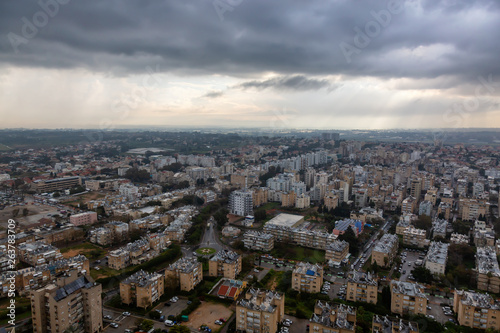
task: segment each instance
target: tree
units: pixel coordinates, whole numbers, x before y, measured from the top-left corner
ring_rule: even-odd
[[[359,251],[359,247],[357,238],[354,232],[351,227],[348,227],[344,234],[340,235],[338,239],[343,240],[349,243],[349,248],[351,253],[355,256],[357,255]]]
[[[24,207],[22,214],[24,215],[22,216],[27,216],[29,213],[29,209],[25,208]]]
[[[146,332],[153,328],[154,324],[155,323],[151,320],[145,319],[138,319],[136,322],[137,327],[141,330],[146,331]]]
[[[432,283],[433,279],[433,276],[429,269],[426,268],[422,266],[421,266],[414,269],[413,269],[412,273],[415,278],[416,281],[419,282],[428,284]]]
[[[169,332],[172,333],[189,333],[191,332],[189,328],[187,326],[181,325],[176,325],[171,328],[170,328]]]
[[[259,209],[254,212],[254,217],[256,222],[260,222],[264,221],[267,217],[267,213],[266,213],[265,209]]]

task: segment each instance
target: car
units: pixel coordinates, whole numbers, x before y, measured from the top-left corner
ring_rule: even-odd
[[[177,302],[177,299],[173,298],[172,299],[171,297],[170,302],[175,303]]]
[[[326,291],[322,291],[319,293],[324,294],[325,294],[325,295],[329,293]]]
[[[174,326],[174,322],[171,320],[166,320],[165,319],[164,324],[169,327],[173,327]]]
[[[218,325],[222,325],[223,323],[219,320],[215,320],[215,322],[214,323]]]
[[[113,318],[109,315],[105,315],[104,318],[105,319],[109,319],[110,320]]]
[[[129,312],[123,312],[122,315],[125,316],[129,316],[132,314]]]
[[[284,322],[286,322],[290,324],[290,325],[294,322],[290,319],[284,319]]]
[[[130,329],[126,329],[125,328],[124,333],[132,333],[134,332]]]
[[[116,323],[114,322],[109,325],[114,328],[118,328],[120,326]]]
[[[165,304],[164,305],[168,307],[171,306],[171,302],[165,302]]]
[[[426,308],[428,309],[426,310],[431,310],[432,309],[430,305],[429,304]]]
[[[158,309],[155,309],[156,312],[160,314],[162,313],[162,310]]]
[[[224,323],[226,322],[226,319],[222,318],[219,318],[220,321]]]
[[[431,319],[435,319],[436,318],[432,315],[428,315],[427,317]]]
[[[403,270],[403,274],[406,274],[406,270]]]
[[[252,270],[257,273],[261,272],[257,269]]]
[[[166,319],[165,315],[161,315],[159,319],[159,321],[164,322]]]

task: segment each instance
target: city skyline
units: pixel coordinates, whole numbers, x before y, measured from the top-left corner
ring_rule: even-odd
[[[498,39],[500,7],[495,1],[464,2],[459,0],[366,2],[363,6],[344,1],[298,3],[232,0],[194,3],[146,3],[94,4],[54,0],[38,3],[9,2],[1,5],[3,38],[0,44],[0,88],[2,128],[85,128],[114,129],[146,126],[203,128],[207,127],[329,129],[493,128],[500,124],[498,45],[491,42]]]

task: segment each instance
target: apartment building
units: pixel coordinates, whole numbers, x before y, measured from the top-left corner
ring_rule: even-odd
[[[500,314],[500,305],[491,295],[479,293],[471,291],[459,290],[454,290],[454,296],[453,309],[456,314],[457,312],[458,323],[463,326],[479,329],[484,329],[500,330],[500,321],[498,317]]]
[[[367,273],[359,271],[351,271],[347,278],[347,294],[346,298],[351,301],[358,302],[363,302],[375,304],[377,303],[378,291],[378,282],[376,276],[374,276],[369,272]]]
[[[299,226],[304,223],[304,216],[282,213],[269,220],[264,227],[264,232],[270,233],[274,235],[276,241],[284,241],[284,242],[293,240],[293,229]]]
[[[33,290],[35,290],[45,286],[53,282],[57,276],[68,273],[69,271],[76,270],[79,272],[89,272],[89,261],[84,255],[78,255],[70,258],[65,258],[38,265],[34,267],[23,268],[13,272],[15,279],[15,288],[19,295],[24,295]],[[6,297],[10,286],[11,272],[5,272],[0,274],[0,297]]]
[[[236,303],[236,330],[249,333],[276,333],[278,328],[278,324],[284,319],[285,295],[272,291],[256,289],[251,289],[246,292],[243,298]]]
[[[410,196],[409,196],[402,201],[402,208],[401,210],[403,214],[406,213],[415,213],[415,212],[417,205],[417,201],[414,197]]]
[[[45,243],[41,241],[36,241],[34,242],[27,243],[22,243],[18,245],[17,250],[17,258],[19,261],[24,262],[32,266],[36,266],[42,264],[47,263],[51,261],[62,259],[63,257],[59,249],[51,245]]]
[[[102,286],[93,282],[90,277],[79,273],[75,270],[70,272],[65,276],[60,278],[54,283],[31,292],[31,305],[33,328],[33,332],[39,333],[54,332],[86,332],[93,333],[102,332],[103,328],[102,315],[102,301],[101,296],[102,290]]]
[[[419,206],[419,210],[418,215],[424,215],[431,216],[432,209],[433,205],[430,201],[425,201],[427,200],[423,201],[422,201]]]
[[[259,207],[267,203],[268,201],[268,189],[264,187],[259,187],[261,188],[256,188],[252,189],[252,191],[253,203],[254,207]]]
[[[241,272],[242,263],[240,255],[235,252],[227,250],[221,250],[214,255],[209,261],[209,276],[222,276],[231,279],[235,279],[237,275]]]
[[[446,238],[447,231],[448,225],[448,221],[443,219],[435,219],[432,223],[432,236],[433,238],[440,237]]]
[[[164,276],[157,273],[150,273],[140,270],[139,271],[120,282],[120,296],[123,304],[132,305],[141,308],[146,308],[150,306],[155,302],[160,299],[164,292]]]
[[[462,220],[469,221],[473,221],[478,219],[480,215],[485,216],[489,211],[489,204],[486,200],[466,198],[459,198],[459,214],[462,218]]]
[[[318,300],[315,305],[313,314],[310,319],[310,328],[309,332],[314,333],[352,333],[356,331],[356,308],[354,307],[339,303],[329,303]]]
[[[428,241],[426,238],[426,230],[422,229],[418,229],[412,226],[411,226],[403,231],[403,244],[407,246],[413,246],[421,248],[425,247],[428,243]]]
[[[448,203],[444,202],[440,202],[437,212],[438,216],[440,216],[441,215],[444,219],[449,220],[451,215],[451,205]]]
[[[253,195],[251,191],[245,189],[233,191],[230,195],[229,202],[229,206],[228,206],[230,213],[235,215],[242,216],[253,215]]]
[[[428,251],[424,260],[425,266],[432,274],[437,275],[444,275],[447,261],[449,244],[445,243],[437,242],[431,242]]]
[[[56,191],[61,191],[72,188],[76,186],[82,185],[81,177],[75,176],[73,177],[67,177],[59,178],[48,180],[36,180],[33,182],[35,189],[38,193],[48,193]]]
[[[104,246],[110,245],[113,241],[113,231],[107,228],[101,227],[89,231],[89,241],[92,243]]]
[[[452,233],[451,235],[450,242],[454,244],[462,244],[466,245],[469,244],[469,236],[467,235],[456,233]]]
[[[372,322],[372,332],[375,333],[419,333],[418,323],[406,320],[399,318],[384,316],[374,315]]]
[[[410,220],[404,219],[400,219],[396,226],[396,234],[399,235],[403,235],[405,230],[411,226]]]
[[[97,213],[95,212],[86,212],[82,213],[73,215],[70,216],[70,223],[71,223],[76,226],[87,225],[91,225],[97,222]]]
[[[187,257],[183,257],[167,267],[165,271],[165,281],[176,281],[182,291],[190,291],[203,280],[203,272],[202,263],[198,261],[196,257],[189,258]]]
[[[399,240],[397,235],[389,234],[384,234],[376,244],[372,250],[371,263],[372,264],[376,262],[378,266],[382,267],[386,267],[390,265],[393,261],[397,253],[399,244]]]
[[[477,289],[486,291],[494,293],[500,293],[500,270],[496,255],[495,248],[490,246],[485,247],[477,247],[476,258],[477,286]]]
[[[325,252],[325,260],[330,262],[333,264],[340,264],[343,260],[347,258],[349,254],[349,243],[345,241],[335,240],[327,244]]]
[[[421,286],[415,283],[392,280],[390,285],[391,289],[391,312],[401,315],[406,314],[413,315],[423,314],[421,315],[426,315],[428,299],[424,292],[424,288]]]
[[[274,236],[271,234],[252,230],[245,233],[243,237],[244,237],[243,241],[246,248],[252,250],[268,252],[274,248]]]
[[[339,202],[339,197],[338,195],[333,193],[334,192],[330,192],[325,195],[323,199],[324,199],[324,203],[325,207],[329,210],[334,209],[338,206]]]
[[[298,262],[295,267],[292,274],[292,289],[296,290],[300,292],[313,293],[317,293],[321,291],[321,287],[323,283],[323,267],[317,264],[313,264],[306,262]]]

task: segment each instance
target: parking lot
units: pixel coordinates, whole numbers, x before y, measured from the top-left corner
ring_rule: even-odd
[[[406,249],[403,249],[401,254],[406,253],[406,257],[402,256],[401,257],[401,261],[402,265],[400,281],[407,281],[412,279],[407,278],[411,275],[411,271],[416,267],[415,262],[419,260],[419,256],[424,256],[426,255],[422,252],[418,252]]]
[[[289,333],[305,333],[306,331],[307,325],[309,324],[309,320],[307,319],[299,319],[293,316],[288,315],[284,315],[284,319],[290,319],[292,322],[292,326],[291,324],[289,328]]]
[[[138,319],[145,319],[142,317],[132,315],[130,316],[124,316],[121,312],[106,308],[103,308],[103,316],[111,316],[111,319],[103,318],[104,326],[110,325],[108,323],[114,322],[118,324],[118,328],[113,328],[109,326],[106,330],[106,332],[118,332],[123,333],[125,329],[131,329],[135,327],[135,324]],[[159,309],[166,318],[170,315],[178,316],[187,306],[187,299],[183,299],[179,298],[177,302],[171,304],[171,306],[164,306],[165,302],[160,303],[155,309]],[[155,328],[167,329],[163,321],[153,320]]]

